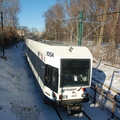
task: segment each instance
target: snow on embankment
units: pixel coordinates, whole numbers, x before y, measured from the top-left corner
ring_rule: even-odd
[[[95,79],[101,83],[104,85],[102,85],[98,83],[97,82],[98,86],[103,89],[109,94],[114,96],[114,97],[117,101],[117,105],[120,105],[120,68],[112,67],[112,66],[107,64],[103,62],[102,62],[98,65],[95,64],[97,63],[93,63],[93,72],[92,79],[93,77],[92,83],[96,83],[94,80]],[[108,108],[110,108],[110,105],[112,110],[113,108],[113,104],[111,103],[106,103],[108,104]],[[96,98],[102,98],[101,101],[102,103],[103,99],[102,101],[103,98],[100,96]],[[104,103],[103,106],[105,106]],[[119,111],[117,110],[116,110],[117,112]],[[100,99],[99,100],[100,102]],[[120,115],[119,116],[120,118]]]
[[[28,81],[25,80],[29,78],[30,78],[29,80],[31,81],[31,79],[27,72],[25,69],[26,65],[24,59],[20,59],[23,55],[22,51],[23,47],[23,45],[22,43],[18,45],[20,46],[15,46],[11,49],[9,49],[5,50],[5,54],[7,57],[7,61],[1,58],[0,59],[0,119],[3,120],[15,120],[24,118],[26,115],[30,117],[33,117],[29,114],[27,115],[28,112],[31,111],[33,116],[38,117],[39,117],[39,114],[38,109],[31,105],[33,105],[34,99],[30,100],[27,99],[31,99],[30,97],[32,97],[31,95],[32,89],[26,84],[30,84],[32,83]]]
[[[5,55],[7,56],[7,60],[5,60],[0,57],[0,120],[43,120],[48,120],[55,119],[54,120],[58,119],[56,114],[54,112],[51,107],[45,105],[39,96],[36,88],[34,82],[34,78],[24,56],[24,52],[23,49],[24,43],[22,42],[6,50],[5,51]],[[0,56],[2,56],[2,51],[0,51]]]
[[[106,85],[111,88],[112,88],[118,92],[120,92],[120,69],[115,67],[113,67],[109,65],[104,64],[104,62],[102,62],[98,65],[95,63],[93,63],[93,73],[92,77],[102,83]]]

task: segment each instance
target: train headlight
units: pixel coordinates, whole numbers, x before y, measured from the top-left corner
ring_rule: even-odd
[[[82,97],[88,97],[90,95],[87,93],[85,93],[80,96]]]
[[[67,99],[69,97],[66,95],[59,95],[59,99]]]
[[[59,95],[59,99],[62,99],[62,95]]]
[[[63,99],[67,99],[69,97],[67,95],[63,95]]]

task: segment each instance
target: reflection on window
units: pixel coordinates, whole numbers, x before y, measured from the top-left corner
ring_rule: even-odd
[[[50,82],[51,78],[51,69],[48,65],[47,70],[47,82]]]
[[[57,75],[58,77],[57,73],[57,69],[53,69],[52,74],[52,78],[53,76],[52,80],[52,84],[55,86],[57,82]]]
[[[56,92],[58,92],[58,69],[49,65],[46,65],[46,78],[45,85],[51,89],[52,90]]]
[[[61,62],[61,87],[66,86],[71,86],[69,87],[76,86],[89,85],[90,73],[90,60],[88,59],[70,59],[72,60],[68,59],[62,59]]]

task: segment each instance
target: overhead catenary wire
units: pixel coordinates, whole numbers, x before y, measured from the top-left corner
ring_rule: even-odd
[[[118,12],[109,12],[105,14],[97,15],[99,16],[108,15],[115,14],[119,14],[120,12],[120,11],[116,11]]]
[[[87,35],[83,38],[81,39],[83,40],[89,36],[90,36],[90,33],[91,34],[97,29],[104,24],[109,23],[107,22],[103,23],[100,21],[96,22],[88,21],[83,21],[83,23],[95,23],[100,24],[98,26],[94,28],[91,32],[88,33],[88,35]],[[60,22],[64,24],[64,21],[76,21],[81,22],[81,19],[73,19],[75,18],[70,19],[56,18],[51,18],[54,19],[56,21],[57,20],[62,21]],[[105,14],[97,15],[98,16],[107,15],[120,13],[120,11],[115,11],[117,12],[109,12]],[[66,26],[65,26],[70,33],[77,39],[79,38],[73,34],[70,29]]]
[[[102,23],[99,25],[94,29],[90,32],[88,33],[89,34],[82,38],[82,40],[83,40],[89,36],[91,34],[102,25],[106,23]]]

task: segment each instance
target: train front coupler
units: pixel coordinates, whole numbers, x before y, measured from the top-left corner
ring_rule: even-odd
[[[71,104],[66,106],[67,108],[68,115],[76,114],[81,112],[82,106],[81,104]]]

